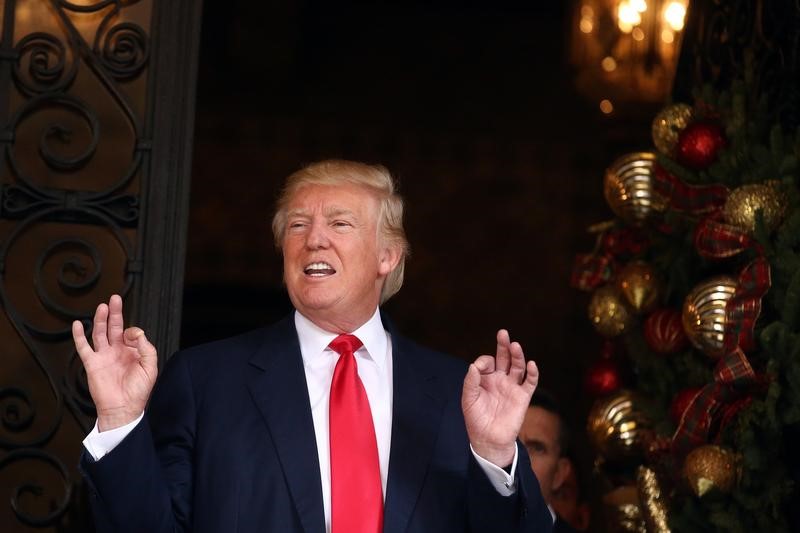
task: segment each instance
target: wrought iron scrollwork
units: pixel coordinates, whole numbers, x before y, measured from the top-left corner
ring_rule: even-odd
[[[99,211],[121,227],[135,227],[138,222],[140,213],[139,197],[132,195],[105,196],[99,199],[96,193],[81,191],[42,191],[30,187],[11,185],[3,185],[0,189],[0,218],[13,219],[23,219],[46,208],[61,207],[63,210],[51,211],[48,216],[48,220],[58,220],[66,222],[77,222],[94,223],[96,218],[92,213],[94,209]]]
[[[46,513],[35,513],[24,508],[23,499],[27,497],[40,498],[46,497],[48,487],[36,482],[28,482],[14,487],[10,501],[12,510],[21,523],[33,527],[44,527],[54,524],[66,511],[71,499],[72,487],[68,471],[64,464],[53,455],[38,449],[19,449],[9,453],[0,460],[0,473],[11,464],[22,461],[35,461],[55,471],[61,480],[63,493],[58,500],[48,499],[49,509]]]
[[[3,428],[11,432],[19,432],[29,428],[35,416],[35,408],[27,391],[17,387],[9,387],[7,388],[0,388],[0,417],[2,417],[2,422]]]
[[[137,246],[143,184],[136,181],[145,172],[151,143],[142,126],[143,106],[132,98],[131,88],[150,63],[150,37],[144,26],[125,16],[125,8],[141,0],[50,1],[25,5],[53,16],[51,27],[14,29],[18,2],[5,0],[0,47],[0,81],[5,80],[0,108],[0,172],[9,172],[0,181],[0,271],[0,308],[17,334],[15,341],[31,358],[24,362],[41,373],[32,388],[0,383],[0,476],[22,464],[49,471],[42,482],[15,482],[9,503],[19,523],[38,528],[56,525],[70,506],[73,473],[49,449],[68,412],[84,433],[92,426],[94,411],[83,367],[70,342],[72,320],[81,320],[88,332],[95,303],[112,291],[126,296],[142,268]],[[93,36],[86,36],[86,26],[75,26],[78,18],[95,23]],[[90,85],[102,94],[102,99],[82,92]],[[18,283],[26,275],[29,286]],[[8,94],[15,89],[18,94],[16,100]],[[114,146],[106,140],[115,134]]]
[[[98,247],[79,237],[58,239],[46,244],[39,254],[32,272],[33,285],[38,300],[47,311],[65,321],[65,325],[61,329],[53,330],[37,325],[17,312],[9,298],[4,284],[0,282],[0,299],[13,323],[21,330],[43,340],[54,341],[62,340],[70,336],[69,321],[85,319],[91,315],[92,310],[71,308],[63,304],[47,291],[44,279],[45,265],[58,257],[59,253],[68,252],[57,269],[57,284],[67,300],[94,290],[102,271],[102,255]],[[14,229],[0,249],[0,259],[8,257],[13,251],[14,245],[34,226],[44,220],[69,220],[71,216],[80,221],[90,221],[99,226],[107,228],[127,258],[133,256],[133,248],[119,225],[101,211],[87,207],[79,210],[56,207],[37,212],[34,216],[28,217]],[[116,289],[117,294],[126,295],[133,281],[134,272],[129,271],[124,275],[124,284]],[[35,346],[30,345],[31,352],[36,356]]]
[[[55,298],[47,292],[46,286],[42,278],[45,262],[54,257],[58,251],[67,250],[72,253],[62,263],[58,271],[57,283],[64,293],[75,295],[91,290],[96,284],[102,270],[102,265],[99,252],[96,248],[81,238],[68,239],[63,239],[53,242],[40,255],[34,273],[34,283],[39,300],[44,304],[45,308],[69,321],[79,319],[85,316],[84,312],[69,308],[59,304]]]
[[[15,50],[14,79],[20,91],[30,96],[36,94],[66,90],[73,82],[78,70],[78,61],[76,57],[67,68],[67,49],[62,41],[51,34],[36,32],[26,36],[17,43]],[[27,69],[22,68],[27,63]]]
[[[99,121],[95,113],[82,101],[69,95],[58,93],[52,94],[48,93],[34,97],[30,100],[11,117],[8,126],[11,131],[15,131],[23,120],[38,110],[55,106],[60,106],[77,115],[82,119],[91,134],[89,143],[76,155],[69,157],[59,155],[51,145],[52,139],[56,139],[63,145],[71,144],[72,129],[62,124],[51,123],[45,131],[41,134],[39,144],[39,152],[44,162],[53,169],[61,171],[72,171],[79,170],[95,153],[99,139]],[[8,160],[17,178],[31,188],[36,189],[36,185],[28,174],[22,169],[15,156],[10,143],[6,148]]]
[[[120,23],[110,28],[102,37],[102,46],[96,46],[95,51],[101,59],[108,70],[116,77],[120,79],[126,79],[137,76],[147,63],[149,53],[147,36],[141,27],[132,23]]]

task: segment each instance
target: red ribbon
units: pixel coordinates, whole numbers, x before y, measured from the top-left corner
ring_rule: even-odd
[[[701,256],[710,259],[722,259],[734,256],[749,248],[753,248],[760,254],[761,249],[757,242],[739,228],[723,222],[722,211],[730,191],[727,187],[718,184],[697,186],[686,184],[658,165],[655,174],[654,189],[667,200],[668,205],[674,210],[687,213],[701,218],[695,229],[694,238],[695,247]]]
[[[623,227],[609,229],[599,235],[595,252],[588,254],[580,254],[575,257],[570,282],[572,287],[585,291],[591,291],[600,286],[605,284],[612,279],[617,269],[617,257],[630,257],[640,253],[647,247],[647,241],[639,232],[630,228]]]
[[[770,268],[765,258],[759,257],[744,268],[740,274],[735,293],[726,305],[725,333],[723,343],[727,354],[720,359],[715,368],[713,381],[701,389],[692,399],[683,414],[673,438],[673,451],[684,453],[696,446],[717,439],[722,429],[743,409],[752,401],[750,395],[753,385],[759,382],[743,350],[752,350],[755,346],[754,326],[761,310],[761,300],[771,285]]]
[[[612,257],[608,254],[578,254],[575,259],[570,282],[572,287],[585,291],[590,291],[606,283],[611,279],[616,268]]]
[[[736,255],[749,248],[753,248],[760,253],[761,249],[760,245],[737,227],[721,222],[721,214],[717,213],[701,220],[695,228],[694,243],[699,255],[711,259],[723,259]]]
[[[713,381],[705,386],[696,394],[683,414],[672,441],[672,450],[682,456],[695,447],[718,439],[723,428],[742,409],[749,403],[750,399],[746,394],[757,381],[756,375],[741,348],[737,348],[721,358],[715,368]]]
[[[749,352],[756,348],[755,331],[755,324],[760,314],[762,299],[771,286],[771,273],[769,263],[764,257],[760,256],[747,265],[740,273],[735,294],[727,301],[725,311],[726,317],[723,344],[726,351],[734,351],[737,347]]]
[[[665,199],[672,209],[683,212],[687,212],[695,216],[699,216],[718,212],[723,208],[729,193],[729,189],[721,185],[688,185],[664,169],[660,165],[656,165],[655,170],[654,190]]]

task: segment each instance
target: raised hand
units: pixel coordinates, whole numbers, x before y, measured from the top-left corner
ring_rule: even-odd
[[[471,364],[465,377],[462,396],[462,408],[469,440],[476,453],[496,465],[506,467],[513,462],[517,437],[532,395],[538,383],[539,373],[535,362],[530,361],[526,364],[522,347],[518,342],[511,342],[507,330],[500,330],[497,334],[496,356],[482,355]]]
[[[122,298],[117,295],[112,295],[108,304],[102,303],[98,306],[94,317],[92,335],[93,349],[87,341],[82,323],[78,320],[72,323],[72,333],[76,348],[86,370],[89,390],[97,411],[99,432],[122,426],[136,419],[143,411],[156,380],[158,370],[156,349],[147,339],[142,329],[134,327],[123,329]]]

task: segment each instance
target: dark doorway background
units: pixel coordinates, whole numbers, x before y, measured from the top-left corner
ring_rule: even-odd
[[[403,290],[385,306],[401,330],[418,341],[467,359],[492,351],[496,329],[506,327],[540,365],[543,386],[560,398],[580,434],[587,404],[581,392],[584,367],[597,356],[601,343],[586,318],[587,297],[568,287],[573,255],[593,245],[587,226],[612,217],[602,198],[602,170],[620,153],[649,145],[649,122],[655,110],[643,108],[624,118],[602,116],[596,106],[576,95],[567,61],[572,2],[497,1],[257,2],[238,0],[229,2],[205,2],[202,40],[182,340],[184,347],[252,328],[281,318],[290,308],[281,283],[281,261],[273,247],[269,224],[273,202],[283,178],[305,163],[333,156],[382,163],[393,172],[407,201],[406,227],[412,249]]]

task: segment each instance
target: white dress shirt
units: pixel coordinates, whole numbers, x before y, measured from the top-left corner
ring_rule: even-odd
[[[333,374],[339,355],[327,346],[339,335],[321,329],[299,312],[295,312],[294,319],[300,345],[312,414],[319,461],[326,532],[331,532],[331,499],[329,421],[329,397]],[[386,492],[391,440],[393,390],[392,369],[392,347],[390,335],[383,328],[378,309],[367,322],[352,333],[362,341],[363,346],[355,352],[359,375],[365,388],[370,405],[377,442],[383,497]],[[144,412],[136,420],[122,427],[100,433],[96,425],[83,442],[85,448],[96,461],[112,451],[143,418]],[[497,491],[506,497],[516,492],[514,477],[518,454],[516,449],[511,469],[509,473],[476,454],[470,445],[474,457]]]
[[[334,369],[340,355],[327,346],[339,335],[322,329],[296,311],[295,320],[303,361],[316,439],[322,485],[323,503],[327,530],[330,531],[331,502],[331,476],[329,430],[329,416],[330,390]],[[390,336],[384,329],[377,309],[370,320],[351,333],[364,343],[354,354],[357,363],[358,373],[366,391],[373,420],[378,451],[382,489],[384,498],[386,493],[392,422],[392,365]]]

